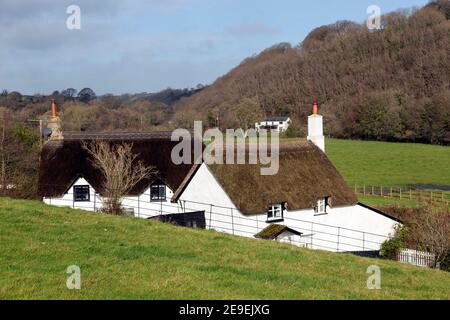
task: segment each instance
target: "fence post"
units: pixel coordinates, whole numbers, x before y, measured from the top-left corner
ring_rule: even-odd
[[[233,212],[233,208],[231,208],[231,214],[232,228],[232,234],[234,235],[235,234],[234,229],[234,223]]]
[[[374,186],[372,186],[372,196],[374,196]]]
[[[363,194],[366,195],[366,187],[364,183],[363,188]]]
[[[340,227],[338,227],[337,243],[337,252],[339,252],[339,248],[340,238]]]
[[[363,251],[365,251],[365,232],[363,232]]]
[[[393,189],[391,186],[390,191],[390,198],[393,198]]]
[[[402,189],[401,186],[399,191],[400,193],[400,199],[402,199]]]
[[[381,197],[383,197],[383,185],[382,187],[381,185],[380,190]]]
[[[211,204],[210,204],[210,210],[209,225],[209,229],[211,229],[211,225],[212,215],[212,209],[213,205]]]
[[[313,235],[314,237],[313,232],[313,228],[314,224],[315,223],[311,222],[311,249],[313,249]]]

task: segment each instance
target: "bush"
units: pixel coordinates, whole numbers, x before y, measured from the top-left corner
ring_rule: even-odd
[[[450,251],[449,251],[446,256],[443,260],[440,265],[440,269],[443,271],[450,272]]]
[[[280,135],[283,138],[294,138],[303,137],[306,135],[305,131],[300,128],[298,128],[291,124],[287,130]]]
[[[395,236],[392,238],[383,242],[380,252],[380,256],[386,259],[396,260],[398,254],[400,250],[406,247],[404,240],[407,233],[407,229],[404,227],[398,227],[395,232]]]
[[[401,240],[397,238],[393,238],[388,240],[387,240],[382,244],[380,252],[380,256],[387,259],[395,260],[400,250],[404,248],[405,246],[402,240]]]

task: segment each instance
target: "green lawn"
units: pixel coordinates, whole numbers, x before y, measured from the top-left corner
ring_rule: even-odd
[[[439,271],[403,265],[395,262],[361,258],[350,255],[305,250],[273,242],[240,238],[211,231],[184,229],[169,225],[132,218],[116,217],[47,206],[39,202],[12,200],[0,197],[0,299],[116,299],[120,298],[177,299],[392,299],[450,299],[450,274]],[[81,268],[82,290],[70,290],[66,288],[66,268],[70,265],[77,265]],[[368,290],[365,285],[369,275],[365,272],[370,265],[378,265],[381,269],[381,290]]]
[[[326,152],[330,159],[346,180],[350,186],[358,185],[393,186],[402,186],[416,184],[425,184],[450,185],[450,147],[430,145],[405,143],[397,143],[328,139],[326,140]]]

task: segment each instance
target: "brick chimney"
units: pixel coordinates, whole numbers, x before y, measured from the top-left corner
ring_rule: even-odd
[[[52,100],[51,107],[51,116],[47,124],[47,128],[49,129],[51,133],[50,132],[49,140],[63,140],[63,138],[60,119],[57,115],[57,108],[56,104],[54,100]]]
[[[323,132],[323,117],[319,114],[318,107],[318,103],[315,101],[313,105],[312,116],[311,114],[308,118],[308,135],[307,139],[312,142],[317,146],[324,152],[325,152],[325,142]]]

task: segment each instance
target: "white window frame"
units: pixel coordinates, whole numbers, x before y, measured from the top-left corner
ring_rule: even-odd
[[[316,214],[327,214],[327,200],[326,198],[322,198],[317,201]]]
[[[270,205],[267,212],[267,221],[271,222],[272,221],[279,221],[284,219],[283,216],[283,205],[281,204],[272,204],[274,205]]]

